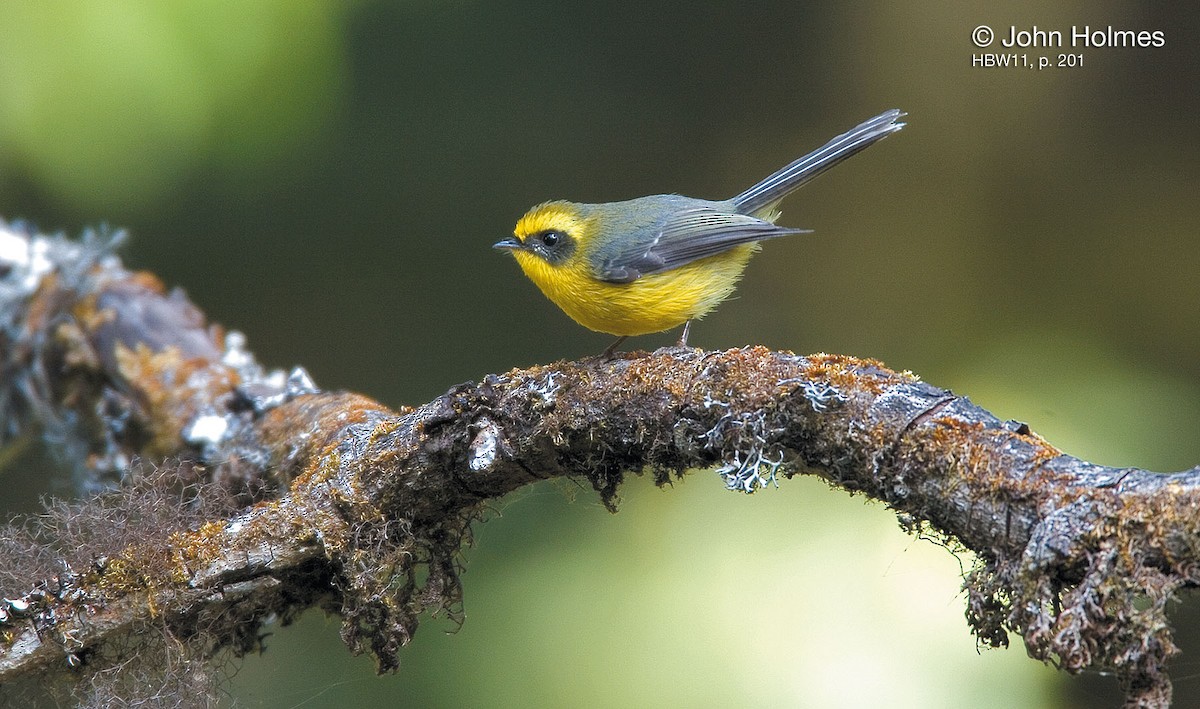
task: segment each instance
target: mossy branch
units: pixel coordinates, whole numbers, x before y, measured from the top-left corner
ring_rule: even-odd
[[[1001,421],[963,398],[870,360],[832,355],[801,356],[758,348],[713,352],[676,348],[516,370],[460,385],[421,407],[394,412],[363,396],[319,391],[300,369],[288,375],[259,368],[238,335],[210,326],[180,292],[167,294],[155,278],[123,270],[99,237],[77,242],[39,237],[4,227],[0,257],[0,362],[5,369],[0,404],[11,437],[36,422],[62,443],[93,482],[125,471],[124,487],[90,502],[51,510],[52,527],[9,528],[0,553],[25,560],[0,575],[0,684],[46,671],[99,671],[126,659],[110,649],[151,625],[205,650],[255,648],[260,619],[320,603],[342,615],[343,636],[353,651],[373,653],[383,671],[395,667],[423,612],[456,612],[461,599],[457,556],[484,504],[524,485],[554,477],[586,478],[611,508],[624,475],[648,470],[660,485],[693,469],[717,467],[729,487],[750,492],[781,477],[807,473],[887,503],[907,529],[936,533],[975,552],[979,562],[966,579],[968,621],[982,643],[1002,647],[1016,631],[1032,656],[1073,672],[1096,666],[1121,674],[1131,706],[1166,707],[1171,690],[1164,665],[1175,651],[1164,608],[1179,588],[1196,584],[1200,566],[1200,468],[1170,475],[1093,465],[1061,453],[1018,421]],[[118,539],[83,535],[71,520],[88,514],[152,519]],[[137,476],[127,473],[133,459],[197,461]]]

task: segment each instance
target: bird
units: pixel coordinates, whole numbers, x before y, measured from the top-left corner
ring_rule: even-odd
[[[729,200],[713,201],[672,194],[657,194],[624,201],[591,204],[557,200],[544,202],[528,210],[517,222],[512,236],[495,243],[494,248],[510,252],[526,276],[567,315],[585,328],[619,337],[602,355],[607,359],[627,337],[664,331],[685,325],[677,346],[686,346],[692,320],[699,319],[731,295],[748,262],[762,241],[811,231],[776,225],[779,204],[787,195],[835,165],[904,127],[904,112],[894,108],[873,117],[788,164]]]

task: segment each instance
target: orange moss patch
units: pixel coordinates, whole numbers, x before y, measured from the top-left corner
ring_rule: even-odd
[[[1038,436],[989,427],[979,422],[967,422],[952,416],[938,416],[910,433],[919,440],[917,462],[923,465],[939,463],[949,464],[949,472],[962,479],[970,479],[974,487],[988,497],[1020,499],[1045,493],[1048,486],[1058,485],[1067,480],[1058,476],[1048,476],[1043,465],[1062,454]],[[1018,455],[1002,452],[1005,448],[1004,441],[1014,439],[1029,447]]]
[[[122,549],[118,555],[106,559],[90,573],[92,585],[111,598],[118,598],[137,593],[147,593],[152,616],[156,613],[154,598],[177,580],[176,563],[164,547],[146,544],[137,544]]]
[[[172,576],[177,583],[187,582],[195,568],[205,565],[227,552],[224,548],[225,538],[225,523],[221,521],[209,521],[194,531],[173,533],[169,538],[170,544],[174,551],[176,564]]]
[[[178,347],[170,346],[156,352],[143,343],[138,343],[133,350],[118,342],[114,350],[119,372],[139,395],[145,410],[145,423],[151,434],[151,440],[144,452],[151,457],[173,455],[184,445],[178,436],[197,412],[197,402],[217,402],[237,386],[239,379],[234,370],[221,366],[214,366],[205,358],[184,358]]]
[[[805,376],[824,381],[842,391],[864,390],[874,395],[882,394],[888,387],[897,384],[897,379],[908,382],[918,381],[917,377],[908,372],[898,373],[888,368],[879,360],[823,353],[806,356],[807,365],[804,370]]]
[[[128,281],[142,288],[158,295],[164,295],[167,289],[164,283],[153,273],[146,271],[138,271],[129,275]]]

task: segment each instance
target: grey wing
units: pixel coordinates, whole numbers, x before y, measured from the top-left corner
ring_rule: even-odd
[[[598,266],[597,276],[602,280],[615,283],[627,283],[637,280],[641,276],[677,268],[696,260],[724,252],[738,246],[781,236],[809,231],[776,226],[769,221],[742,214],[725,212],[706,207],[695,207],[681,210],[671,215],[662,225],[661,229],[653,239],[630,245],[615,253],[607,255]]]

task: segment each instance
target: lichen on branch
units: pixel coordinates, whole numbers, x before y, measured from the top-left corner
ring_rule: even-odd
[[[125,538],[73,547],[72,506],[51,515],[52,530],[28,524],[3,535],[0,553],[40,560],[0,578],[0,682],[73,665],[103,672],[121,641],[151,625],[187,646],[252,650],[261,618],[318,604],[338,612],[349,648],[374,655],[381,670],[393,669],[424,613],[457,615],[462,599],[460,552],[487,503],[525,485],[557,476],[587,480],[612,510],[625,475],[647,473],[660,485],[695,469],[716,468],[729,489],[751,492],[800,473],[887,503],[908,529],[935,533],[973,552],[979,563],[965,580],[969,622],[982,644],[1005,645],[1011,632],[1021,634],[1031,655],[1073,672],[1090,667],[1110,669],[1124,678],[1131,706],[1166,706],[1171,695],[1165,665],[1175,650],[1164,608],[1179,589],[1196,584],[1200,550],[1200,469],[1170,475],[1097,466],[1063,454],[1018,421],[1001,421],[964,398],[871,360],[828,354],[802,356],[753,347],[717,352],[672,348],[513,370],[460,385],[424,405],[395,412],[361,395],[321,391],[301,369],[270,373],[255,362],[242,336],[211,326],[181,292],[168,293],[152,276],[127,272],[103,247],[82,248],[9,228],[2,238],[24,240],[30,247],[0,251],[0,360],[5,371],[0,402],[15,431],[38,424],[79,453],[81,470],[122,472],[133,459],[189,461],[154,477],[154,490],[186,489],[184,508],[209,510],[201,516],[181,513],[156,540]],[[103,500],[131,499],[138,477],[129,477],[94,504],[141,513]],[[199,506],[196,497],[225,499],[227,507]],[[45,265],[28,254],[57,253]]]

